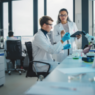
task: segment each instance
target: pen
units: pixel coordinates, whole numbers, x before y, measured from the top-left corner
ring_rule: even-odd
[[[64,87],[52,86],[50,87],[55,88],[67,90],[71,90],[76,91],[76,88]]]

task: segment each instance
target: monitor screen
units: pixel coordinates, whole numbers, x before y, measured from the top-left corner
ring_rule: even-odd
[[[21,40],[21,36],[13,36],[19,40]]]
[[[14,36],[14,38],[18,38],[16,39],[21,40],[21,36]],[[8,36],[7,39],[9,38]]]

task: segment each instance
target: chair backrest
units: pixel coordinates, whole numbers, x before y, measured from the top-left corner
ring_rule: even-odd
[[[6,42],[7,46],[6,44],[7,48],[7,57],[5,58],[14,60],[21,59],[22,55],[22,50],[21,41],[19,40],[7,40]]]
[[[25,42],[26,47],[29,59],[29,61],[33,61],[33,57],[32,52],[33,54],[32,47],[32,42]]]
[[[32,47],[32,42],[25,42],[26,47],[29,59],[29,61],[33,61],[33,57],[32,52],[33,54]],[[33,77],[37,76],[35,72],[33,70],[33,62],[29,62],[28,71],[27,69],[26,77]]]

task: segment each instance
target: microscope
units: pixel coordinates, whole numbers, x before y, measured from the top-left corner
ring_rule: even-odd
[[[93,62],[94,60],[95,53],[89,53],[89,51],[93,44],[94,45],[95,45],[95,41],[94,37],[83,31],[82,32],[82,33],[87,39],[90,44],[91,42],[91,45],[90,45],[82,51],[85,52],[86,52],[86,57],[82,57],[82,60],[86,62]]]

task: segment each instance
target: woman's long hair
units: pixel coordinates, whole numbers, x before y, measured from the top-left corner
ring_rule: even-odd
[[[68,13],[67,9],[64,8],[60,10],[58,16],[57,24],[59,24],[61,21],[59,17],[60,12],[65,11],[67,12],[68,15]],[[68,21],[72,22],[71,21],[68,16],[67,21]]]

